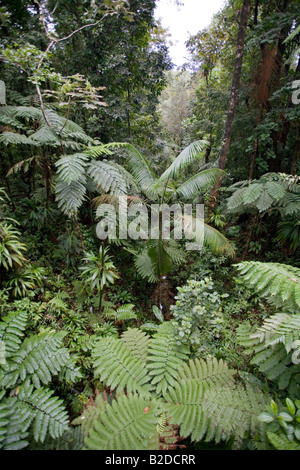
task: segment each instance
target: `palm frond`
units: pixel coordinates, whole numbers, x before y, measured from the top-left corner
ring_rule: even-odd
[[[209,143],[203,140],[199,140],[191,144],[183,150],[169,167],[160,177],[160,181],[163,181],[176,178],[180,170],[192,162],[196,160],[201,160],[201,154],[205,148]]]
[[[204,223],[204,245],[210,249],[215,253],[228,255],[230,257],[234,257],[235,253],[234,249],[231,244],[229,240],[220,232],[216,229]]]
[[[190,198],[195,197],[199,193],[203,193],[209,190],[216,182],[220,176],[224,174],[223,170],[217,169],[209,169],[201,172],[197,174],[190,178],[177,188],[175,193],[185,198]]]

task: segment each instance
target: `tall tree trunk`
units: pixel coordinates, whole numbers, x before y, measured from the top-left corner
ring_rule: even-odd
[[[297,173],[298,165],[300,157],[300,137],[298,136],[296,147],[292,162],[291,169],[291,175],[296,175]]]
[[[243,58],[246,33],[251,7],[251,0],[244,0],[241,12],[240,22],[238,34],[236,54],[235,64],[232,83],[229,105],[226,122],[219,162],[219,168],[224,170],[226,167],[230,146],[235,113],[238,101],[238,96]],[[210,209],[213,210],[217,204],[220,188],[222,183],[222,179],[221,177],[212,190],[209,205]]]
[[[46,206],[48,209],[50,201],[51,197],[51,191],[52,175],[50,163],[46,152],[43,148],[42,151],[43,165],[45,174],[46,194]]]

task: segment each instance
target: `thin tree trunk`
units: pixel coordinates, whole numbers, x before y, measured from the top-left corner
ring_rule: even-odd
[[[258,152],[258,137],[255,138],[254,146],[254,150],[252,156],[250,165],[249,180],[251,181],[253,178],[255,166],[255,163]]]
[[[295,151],[292,162],[291,171],[291,175],[296,175],[297,173],[298,164],[300,156],[300,139],[298,136],[298,138]]]
[[[51,197],[51,190],[52,174],[49,161],[45,150],[43,148],[42,152],[43,164],[45,173],[46,193],[46,205],[48,208]]]
[[[242,9],[238,34],[235,64],[232,83],[229,105],[226,122],[219,162],[219,168],[225,170],[227,162],[230,146],[235,113],[238,102],[238,96],[243,58],[246,33],[251,7],[251,0],[244,0]],[[210,209],[213,210],[217,204],[220,188],[222,183],[222,179],[221,177],[212,190],[209,205]]]
[[[85,247],[83,238],[81,230],[79,224],[78,219],[76,214],[74,214],[74,218],[76,226],[80,240],[83,252],[85,253]]]

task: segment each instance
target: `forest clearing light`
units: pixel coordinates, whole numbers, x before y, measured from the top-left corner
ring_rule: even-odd
[[[178,5],[172,0],[159,0],[156,7],[155,14],[156,19],[161,19],[162,27],[167,28],[171,38],[171,44],[169,47],[171,58],[176,66],[181,66],[186,60],[185,56],[187,53],[185,43],[189,38],[190,35],[196,34],[210,23],[213,15],[215,14],[224,6],[225,0],[211,0],[208,2],[204,0],[180,0]]]

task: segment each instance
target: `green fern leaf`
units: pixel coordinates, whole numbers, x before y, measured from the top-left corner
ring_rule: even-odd
[[[116,167],[109,164],[109,162],[97,161],[92,160],[87,170],[88,176],[95,182],[99,189],[105,192],[110,192],[116,195],[125,195],[127,192],[127,185],[122,174],[118,171]]]
[[[277,433],[268,431],[267,434],[268,438],[273,446],[278,450],[283,451],[289,451],[296,450],[300,451],[300,442],[298,442],[294,439],[293,441],[289,440],[287,435],[282,432],[282,431]]]
[[[102,381],[113,390],[116,389],[120,391],[126,388],[127,392],[134,392],[138,391],[142,394],[147,394],[149,390],[147,383],[149,379],[147,376],[144,363],[139,359],[131,355],[131,354],[123,342],[112,337],[100,338],[97,344],[93,351],[95,373],[100,379]]]
[[[19,388],[17,396],[17,409],[28,413],[33,420],[32,425],[34,439],[43,443],[48,432],[52,438],[59,438],[68,428],[69,418],[62,401],[57,397],[53,397],[53,391],[42,388],[35,390],[33,386],[28,381]]]
[[[284,198],[286,191],[282,184],[277,182],[270,181],[266,183],[266,189],[268,193],[273,199],[276,203],[277,202]]]
[[[2,385],[8,387],[12,387],[26,379],[30,380],[34,384],[36,388],[40,388],[41,384],[45,385],[51,382],[53,376],[58,375],[66,366],[73,370],[73,375],[69,373],[68,376],[69,380],[72,376],[75,380],[80,376],[78,369],[74,367],[73,362],[70,358],[68,349],[62,347],[62,342],[66,333],[59,333],[53,334],[46,332],[39,335],[32,336],[26,339],[14,355],[13,359],[8,360],[8,372],[3,376]]]
[[[111,406],[107,406],[94,421],[92,426],[85,440],[86,447],[90,450],[148,450],[150,445],[153,441],[153,437],[156,437],[155,442],[158,447],[157,429],[158,417],[161,412],[159,403],[137,395],[130,395],[128,396],[122,396],[112,402]]]
[[[164,322],[161,326],[158,332],[154,335],[149,349],[147,361],[147,367],[148,373],[151,379],[151,385],[155,390],[157,395],[164,394],[169,387],[175,385],[178,377],[178,372],[183,366],[184,361],[188,358],[189,350],[184,346],[178,346],[174,336],[174,326],[169,322]]]
[[[251,183],[248,188],[246,188],[242,195],[242,200],[244,204],[253,204],[261,196],[263,189],[263,185],[256,183]]]
[[[60,180],[67,183],[69,185],[71,182],[80,180],[84,174],[87,163],[88,157],[84,154],[79,154],[67,155],[63,157],[55,164],[58,170],[58,175]]]
[[[203,140],[199,140],[191,144],[187,147],[178,155],[174,161],[162,175],[159,179],[162,182],[170,179],[174,179],[178,174],[180,170],[195,160],[199,160],[203,159],[203,152],[207,146],[208,142]]]
[[[126,331],[122,333],[121,339],[133,357],[139,358],[141,361],[146,362],[148,351],[151,341],[150,336],[145,333],[137,328],[130,328],[126,330]]]
[[[240,273],[249,286],[253,287],[257,293],[266,299],[277,307],[282,307],[283,305],[285,309],[289,309],[294,312],[300,309],[300,297],[299,293],[300,289],[300,269],[295,267],[283,264],[276,263],[244,262],[236,265]]]
[[[28,318],[28,312],[18,312],[16,313],[12,313],[7,316],[3,318],[0,324],[0,342],[4,343],[6,357],[9,357],[16,352],[19,348],[23,338]]]
[[[59,207],[65,214],[69,216],[77,212],[84,200],[86,195],[86,188],[85,184],[86,182],[85,178],[81,178],[80,180],[71,182],[70,184],[66,183],[67,182],[58,181],[56,185],[56,199]]]

